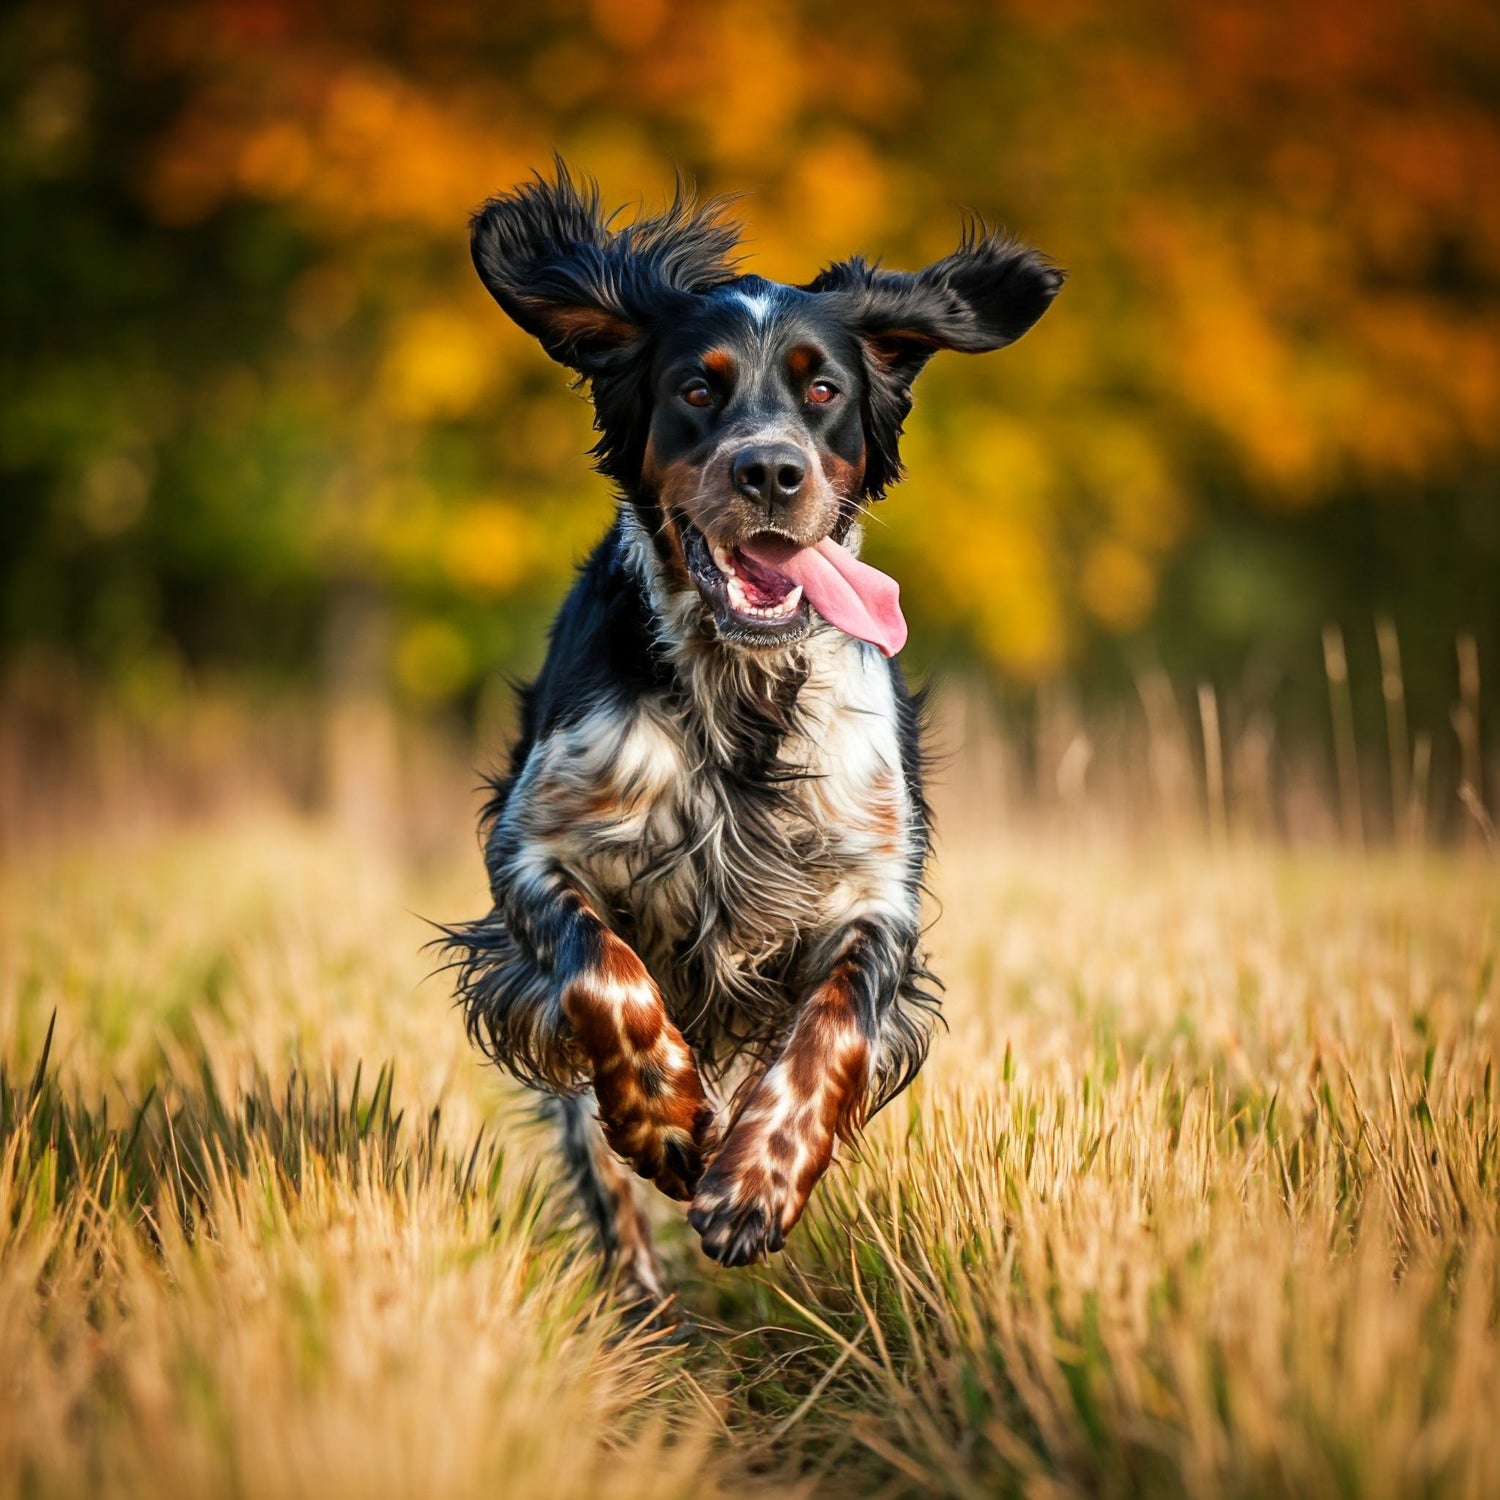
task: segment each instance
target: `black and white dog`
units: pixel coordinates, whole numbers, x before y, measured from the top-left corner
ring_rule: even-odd
[[[489,201],[471,220],[473,261],[503,311],[589,384],[596,411],[598,469],[618,486],[618,515],[562,605],[540,677],[523,693],[522,731],[483,817],[493,911],[449,933],[471,1036],[505,1069],[557,1097],[569,1165],[604,1248],[641,1296],[663,1297],[654,1254],[627,1168],[682,1201],[708,1255],[735,1266],[780,1249],[842,1138],[907,1085],[923,1062],[938,1001],[920,949],[919,898],[929,843],[917,709],[893,657],[906,637],[893,582],[857,560],[862,512],[900,476],[898,445],[914,379],[937,350],[990,351],[1016,340],[1046,311],[1063,275],[1035,252],[974,226],[952,254],[916,274],[885,272],[854,257],[795,287],[735,272],[736,229],[680,193],[665,212],[616,230],[600,213],[598,191],[558,171]]]

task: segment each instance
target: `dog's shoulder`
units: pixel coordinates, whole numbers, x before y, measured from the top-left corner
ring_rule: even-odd
[[[656,771],[635,792],[655,791],[677,774],[681,760],[660,727],[661,714],[646,712],[646,704],[659,704],[674,678],[655,638],[655,621],[645,588],[629,564],[617,522],[584,561],[551,626],[546,656],[535,679],[519,688],[520,723],[505,773],[491,779],[492,794],[483,815],[497,859],[543,826],[557,830],[582,822],[586,829],[602,827],[611,787],[623,790],[653,763]]]
[[[542,670],[529,691],[532,737],[548,734],[561,726],[575,724],[610,704],[623,709],[639,698],[666,690],[673,674],[658,645],[652,608],[642,581],[627,559],[621,526],[617,521],[583,564],[551,628],[548,652]]]

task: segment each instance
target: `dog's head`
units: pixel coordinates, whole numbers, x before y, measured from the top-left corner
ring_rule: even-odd
[[[597,187],[574,181],[559,161],[555,181],[540,179],[487,202],[472,220],[472,253],[481,278],[503,309],[553,356],[589,382],[596,409],[598,467],[618,483],[653,539],[661,566],[681,589],[695,588],[719,638],[739,647],[779,648],[803,638],[811,622],[803,582],[826,616],[852,591],[851,631],[859,635],[864,583],[840,547],[861,508],[900,477],[899,440],[916,376],[937,351],[989,352],[1015,341],[1043,314],[1064,277],[1039,254],[974,225],[954,252],[918,273],[886,272],[855,258],[832,266],[803,287],[738,275],[731,259],[739,232],[711,206],[697,208],[681,190],[665,212],[616,230],[601,213]]]

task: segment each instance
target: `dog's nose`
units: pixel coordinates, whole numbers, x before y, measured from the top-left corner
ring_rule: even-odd
[[[735,487],[743,496],[772,508],[790,503],[800,492],[807,473],[806,458],[800,450],[789,444],[770,444],[747,447],[733,457],[730,474]]]

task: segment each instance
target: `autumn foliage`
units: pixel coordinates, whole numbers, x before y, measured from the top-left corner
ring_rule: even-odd
[[[551,605],[611,504],[587,467],[588,411],[555,368],[492,308],[468,265],[464,216],[482,198],[564,153],[622,204],[661,198],[676,164],[708,192],[737,193],[755,270],[797,280],[854,249],[908,266],[949,249],[965,208],[1006,224],[1071,270],[1068,291],[1038,333],[999,358],[937,360],[921,389],[906,448],[912,477],[883,509],[868,549],[903,580],[921,658],[966,652],[1016,683],[1154,658],[1200,671],[1233,670],[1257,649],[1314,662],[1324,620],[1394,610],[1420,658],[1450,672],[1455,629],[1500,645],[1500,615],[1482,580],[1500,567],[1495,487],[1500,461],[1500,13],[1480,1],[1112,5],[1080,0],[819,7],[614,0],[524,6],[35,3],[9,14],[0,51],[10,124],[0,158],[6,357],[0,376],[0,466],[12,536],[0,574],[6,652],[48,642],[121,673],[161,660],[300,672],[312,661],[331,599],[352,588],[383,601],[391,679],[418,702],[464,698],[492,672],[532,661]]]

